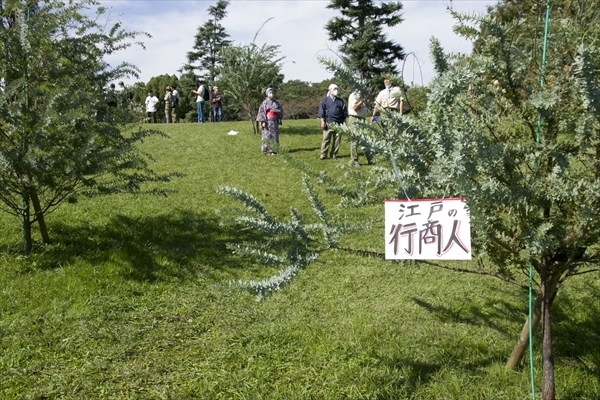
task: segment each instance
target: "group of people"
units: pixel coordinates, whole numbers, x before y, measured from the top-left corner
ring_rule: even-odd
[[[197,122],[201,123],[205,122],[205,116],[204,109],[205,101],[209,101],[211,105],[211,110],[210,121],[219,122],[223,120],[222,103],[221,95],[217,86],[213,86],[211,91],[204,83],[199,81],[197,90],[192,90],[192,93],[196,95],[197,115]],[[164,123],[179,123],[179,114],[180,96],[176,89],[175,85],[166,86],[164,98],[165,114]],[[153,123],[157,123],[157,108],[159,104],[159,99],[150,89],[145,100],[147,122]]]
[[[336,159],[339,150],[341,138],[338,132],[329,128],[329,124],[333,123],[342,124],[348,119],[348,126],[352,126],[359,120],[366,120],[369,116],[369,111],[363,94],[358,90],[353,91],[349,96],[347,108],[343,100],[338,97],[338,86],[332,83],[328,89],[328,94],[321,102],[318,113],[323,131],[323,138],[321,148],[320,160],[326,160],[329,154],[331,159]],[[378,110],[381,109],[402,114],[404,110],[404,100],[401,96],[401,91],[399,87],[393,85],[390,78],[386,77],[384,81],[385,88],[379,92],[376,98],[370,120],[370,122],[376,121]],[[358,161],[357,142],[351,142],[351,164],[356,167],[362,167]],[[372,155],[365,149],[365,156],[369,165],[373,163]]]
[[[202,81],[197,81],[198,86],[197,90],[192,90],[192,93],[196,95],[197,115],[197,123],[205,123],[204,106],[206,101],[210,102],[210,120],[214,122],[220,122],[223,120],[222,103],[221,95],[217,86],[213,86],[211,91]]]
[[[350,128],[359,120],[366,120],[370,115],[365,96],[357,89],[350,94],[347,105],[338,95],[339,87],[335,84],[330,84],[327,95],[321,102],[318,111],[318,116],[323,133],[320,154],[320,160],[325,160],[329,157],[335,160],[339,151],[341,140],[341,134],[329,126],[333,123],[342,124],[347,123]],[[277,152],[272,147],[271,143],[279,144],[279,126],[282,122],[283,110],[281,104],[274,99],[275,91],[269,87],[265,92],[266,97],[259,108],[256,120],[260,123],[262,131],[261,151],[267,155],[273,155]],[[205,122],[204,107],[206,100],[211,103],[211,121],[222,121],[223,116],[222,109],[221,96],[217,86],[213,86],[211,91],[203,82],[198,81],[198,89],[191,92],[196,95],[198,123]],[[370,121],[374,122],[379,108],[403,114],[404,103],[399,87],[393,85],[389,77],[385,77],[384,82],[385,88],[377,95],[371,116]],[[179,94],[174,86],[167,86],[164,98],[165,108],[165,123],[179,122]],[[145,101],[148,121],[156,123],[156,110],[159,100],[150,90]],[[358,160],[357,143],[351,141],[351,162],[353,166],[360,167]],[[369,165],[373,162],[371,155],[365,148],[365,156]]]
[[[340,147],[341,139],[340,133],[330,127],[331,123],[344,124],[348,119],[348,126],[352,126],[359,120],[366,120],[370,115],[366,100],[360,91],[356,90],[351,93],[348,100],[348,106],[338,95],[339,87],[335,84],[331,84],[328,88],[328,94],[319,104],[318,115],[323,133],[320,155],[320,160],[326,160],[329,154],[331,159],[336,159]],[[266,98],[260,106],[256,120],[260,122],[262,130],[262,138],[261,151],[267,155],[273,155],[277,153],[270,146],[270,142],[279,143],[279,128],[283,114],[282,106],[274,99],[274,92],[272,88],[268,88],[265,93]],[[404,100],[401,96],[401,91],[399,87],[393,85],[390,78],[386,77],[384,81],[385,88],[378,93],[371,116],[370,122],[375,122],[378,110],[382,109],[402,114],[404,110]],[[356,167],[361,167],[358,161],[357,142],[351,142],[351,164]],[[372,156],[365,148],[365,156],[369,165],[373,163]]]

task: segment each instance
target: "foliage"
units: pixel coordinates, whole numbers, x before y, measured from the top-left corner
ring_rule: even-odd
[[[261,103],[265,97],[265,91],[269,86],[277,90],[283,79],[281,72],[281,62],[283,58],[279,56],[278,46],[265,44],[259,46],[254,43],[243,45],[232,45],[222,50],[222,65],[216,69],[220,77],[219,83],[224,94],[234,103],[241,106],[249,120],[254,121]],[[257,132],[256,124],[252,122],[254,132]]]
[[[449,66],[447,58],[444,53],[440,41],[434,37],[430,37],[430,43],[429,48],[435,71],[438,76],[446,72]]]
[[[394,41],[389,39],[383,31],[384,27],[393,27],[402,22],[401,14],[402,4],[398,2],[381,2],[376,5],[374,0],[332,0],[327,7],[330,9],[339,10],[342,16],[331,19],[325,26],[331,40],[342,43],[339,48],[343,63],[351,70],[357,72],[360,79],[368,81],[374,86],[384,73],[397,74],[396,62],[403,59],[404,55],[402,47]]]
[[[231,41],[227,39],[229,36],[220,22],[227,14],[226,8],[229,4],[229,0],[218,0],[216,4],[208,7],[208,14],[213,19],[208,19],[202,26],[198,27],[198,31],[195,37],[195,42],[193,47],[193,51],[187,53],[188,64],[185,65],[183,69],[192,73],[199,71],[199,76],[201,80],[213,83],[217,80],[217,70],[220,64],[223,50],[231,44]]]
[[[387,149],[404,168],[398,174],[401,189],[413,197],[465,197],[469,204],[475,249],[480,260],[489,260],[498,273],[511,280],[527,274],[527,268],[530,263],[537,273],[538,305],[543,310],[543,399],[554,398],[554,379],[551,345],[550,306],[560,283],[577,274],[594,271],[587,266],[599,260],[600,216],[600,78],[600,16],[593,2],[564,2],[564,7],[552,10],[556,20],[549,33],[545,83],[540,87],[540,64],[543,29],[542,7],[522,6],[519,20],[496,18],[494,11],[482,18],[458,14],[458,32],[477,40],[476,52],[470,57],[459,57],[431,84],[428,108],[418,116],[388,115],[383,128],[384,137],[378,136],[369,125],[359,124],[351,136],[380,153]]]
[[[326,95],[328,86],[332,83],[334,83],[334,79],[328,79],[320,82],[312,83],[296,80],[290,80],[281,84],[277,97],[282,106],[285,111],[285,118],[290,119],[297,119],[316,118],[318,110],[318,106],[323,97]]]
[[[96,2],[84,0],[65,3],[57,1],[36,2],[32,8],[30,2],[17,1],[2,3],[0,19],[0,74],[6,84],[0,94],[0,197],[4,210],[22,218],[26,255],[31,251],[31,224],[37,220],[44,242],[49,242],[44,216],[76,193],[83,190],[89,193],[107,193],[125,190],[138,190],[144,181],[162,179],[147,168],[147,157],[136,149],[135,144],[153,132],[139,129],[132,134],[123,135],[123,123],[130,120],[129,109],[116,92],[105,88],[107,84],[124,76],[135,75],[137,70],[131,65],[124,63],[112,69],[103,61],[103,57],[119,50],[128,49],[139,33],[125,31],[119,23],[107,27],[100,22],[106,17],[104,8],[94,9]],[[94,18],[86,16],[95,11]]]
[[[303,184],[315,211],[320,220],[319,224],[305,224],[301,215],[296,209],[290,208],[290,221],[286,223],[279,222],[267,212],[263,204],[254,197],[235,188],[229,187],[221,187],[219,193],[234,197],[255,213],[258,217],[240,216],[233,221],[237,225],[260,232],[261,236],[260,242],[230,244],[230,248],[237,254],[254,258],[263,265],[282,268],[278,274],[262,281],[237,282],[238,286],[246,289],[260,298],[269,293],[275,292],[297,275],[300,270],[316,260],[323,246],[334,247],[339,239],[338,229],[329,220],[323,206],[310,185],[308,178],[304,177]],[[320,233],[324,236],[322,243],[316,239],[315,233]]]
[[[197,80],[192,72],[183,72],[179,78],[177,85],[177,89],[180,97],[179,110],[180,117],[184,119],[182,122],[197,122],[197,115],[196,96],[191,92],[197,90]],[[193,118],[189,118],[190,115]]]

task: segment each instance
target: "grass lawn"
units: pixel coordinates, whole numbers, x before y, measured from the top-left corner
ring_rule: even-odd
[[[262,301],[222,283],[268,276],[277,272],[235,256],[226,247],[226,243],[252,238],[254,233],[221,226],[219,210],[238,206],[234,199],[215,193],[220,185],[234,186],[256,196],[274,216],[287,217],[290,205],[309,216],[312,210],[300,184],[301,173],[279,156],[267,157],[260,153],[260,136],[252,134],[250,122],[158,125],[170,138],[154,137],[144,142],[144,149],[155,157],[154,169],[159,172],[178,172],[184,175],[158,187],[172,191],[167,197],[146,194],[80,198],[64,205],[46,218],[53,244],[42,247],[37,236],[32,257],[23,257],[19,220],[0,213],[0,399],[498,399],[531,399],[528,367],[509,372],[503,368],[526,318],[527,300],[526,292],[492,278],[460,274],[413,262],[392,262],[335,249],[325,252],[282,290]],[[600,400],[600,276],[596,273],[572,278],[559,292],[553,311],[557,398]],[[339,168],[349,163],[349,143],[343,138],[340,160],[318,161],[321,135],[317,121],[284,121],[280,142],[299,162],[341,177],[350,169]],[[355,209],[335,209],[339,199],[316,186],[330,210],[356,221],[374,221],[371,231],[345,236],[341,246],[383,251],[383,205]],[[541,377],[539,331],[534,342],[536,385],[538,395]],[[359,172],[367,174],[372,166],[364,166]],[[236,136],[226,135],[231,129],[241,132]]]

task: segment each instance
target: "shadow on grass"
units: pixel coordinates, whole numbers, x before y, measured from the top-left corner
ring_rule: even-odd
[[[485,326],[507,335],[512,334],[503,327],[497,321],[506,321],[518,325],[524,323],[526,317],[523,313],[522,309],[516,307],[509,302],[497,299],[486,299],[483,305],[477,302],[464,299],[459,306],[454,306],[434,305],[418,298],[413,298],[413,301],[419,306],[434,314],[442,323],[461,323],[476,326]]]
[[[585,302],[581,302],[581,299],[572,299],[567,296],[561,296],[560,290],[552,309],[552,331],[553,347],[555,358],[562,359],[565,363],[583,368],[600,382],[600,285],[589,282],[584,284],[587,297]]]
[[[316,150],[320,150],[320,146],[315,146],[317,147],[309,147],[301,148],[287,149],[288,154],[289,153],[304,152],[312,152]]]
[[[56,245],[49,246],[38,261],[39,268],[50,269],[82,259],[94,264],[101,264],[109,261],[121,264],[123,275],[127,278],[140,281],[154,281],[203,275],[210,277],[222,273],[236,275],[235,270],[252,267],[248,262],[243,262],[226,248],[226,243],[244,240],[260,240],[253,233],[241,232],[220,226],[217,217],[188,211],[178,210],[165,215],[133,217],[116,215],[104,226],[95,226],[85,222],[78,225],[54,224],[52,228],[53,241]]]
[[[379,359],[381,363],[385,365],[391,373],[386,377],[392,376],[396,377],[393,382],[383,377],[380,383],[380,387],[388,387],[390,393],[396,393],[393,395],[379,395],[376,399],[385,400],[397,399],[397,394],[401,393],[411,399],[423,387],[427,386],[436,376],[441,371],[447,371],[450,369],[457,369],[469,375],[482,371],[486,368],[498,362],[499,354],[488,354],[474,360],[469,356],[463,353],[457,348],[456,344],[450,339],[445,343],[440,345],[440,350],[442,353],[433,360],[429,361],[416,360],[408,358],[401,358],[383,359],[377,356],[373,356]]]

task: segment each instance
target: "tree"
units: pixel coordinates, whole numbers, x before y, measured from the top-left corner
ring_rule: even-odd
[[[192,72],[183,72],[178,80],[177,89],[180,96],[179,113],[185,118],[185,122],[192,122],[197,121],[196,95],[191,92],[198,88],[195,76]]]
[[[396,62],[404,58],[403,48],[388,37],[383,31],[383,27],[393,27],[402,22],[401,14],[402,4],[398,2],[380,3],[376,5],[374,0],[331,0],[328,8],[341,11],[342,17],[335,17],[326,24],[325,28],[328,32],[330,40],[343,42],[339,48],[343,63],[350,69],[357,72],[360,78],[369,82],[375,87],[381,75],[385,73],[397,74]]]
[[[201,78],[211,82],[215,82],[217,78],[217,68],[221,63],[222,51],[232,43],[227,39],[229,36],[220,22],[227,14],[226,8],[229,4],[229,0],[218,0],[216,4],[208,8],[208,14],[213,18],[206,21],[203,25],[198,28],[198,32],[195,36],[195,43],[193,47],[193,51],[187,53],[188,64],[185,65],[183,69],[190,72],[198,71]]]
[[[139,189],[142,182],[161,179],[148,168],[145,155],[135,148],[136,142],[153,132],[140,130],[124,135],[122,122],[129,120],[129,107],[125,107],[116,92],[105,89],[108,83],[125,76],[135,75],[137,71],[132,65],[124,63],[112,69],[103,61],[103,57],[116,51],[128,48],[139,33],[124,31],[118,22],[107,30],[99,21],[107,11],[99,7],[94,18],[88,17],[92,13],[93,1],[84,0],[65,3],[58,1],[35,2],[31,1],[0,2],[0,75],[4,80],[4,86],[0,93],[0,198],[2,209],[19,217],[23,224],[25,253],[29,254],[32,248],[31,226],[34,222],[38,222],[43,241],[50,241],[44,217],[76,192],[101,193]]]
[[[298,80],[291,80],[283,83],[280,87],[277,99],[282,105],[285,111],[286,118],[293,119],[298,119],[317,118],[318,106],[323,97],[326,95],[328,86],[333,82],[332,78],[318,83],[311,83]]]
[[[408,167],[399,171],[399,180],[411,197],[465,197],[470,209],[475,248],[481,261],[489,266],[488,273],[525,287],[517,278],[532,266],[538,290],[533,315],[542,321],[542,399],[555,398],[552,340],[551,305],[561,284],[574,275],[597,271],[588,266],[599,259],[600,214],[600,15],[593,1],[572,1],[553,11],[559,22],[549,31],[545,69],[541,69],[545,2],[537,2],[537,8],[524,1],[517,20],[504,21],[493,12],[482,18],[459,15],[458,32],[477,41],[476,52],[470,57],[458,57],[431,85],[428,108],[419,117],[387,115],[390,134],[381,138],[370,125],[359,126],[351,135],[361,143],[380,153],[392,147],[397,163]],[[507,366],[514,367],[522,355],[528,335],[522,335]],[[545,71],[543,82],[540,86],[541,71]]]
[[[237,104],[241,105],[247,116],[252,123],[254,133],[258,133],[258,125],[255,121],[259,107],[265,97],[265,90],[269,87],[277,89],[283,80],[283,76],[280,72],[283,57],[279,57],[279,46],[264,44],[260,47],[253,42],[246,45],[235,45],[229,46],[222,51],[222,64],[217,70],[220,77],[220,84],[223,88],[225,95]]]

